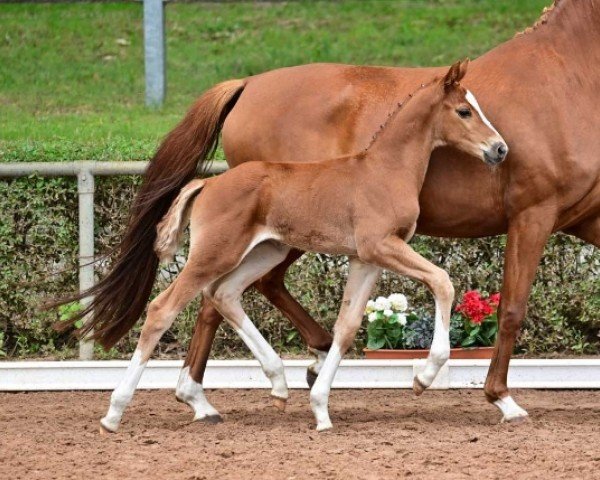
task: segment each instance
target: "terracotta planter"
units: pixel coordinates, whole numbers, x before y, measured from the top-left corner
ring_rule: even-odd
[[[370,350],[365,348],[364,351],[366,359],[422,359],[427,357],[429,353],[429,350],[392,350],[388,349]],[[451,348],[450,359],[491,359],[494,347],[475,347],[473,348]]]

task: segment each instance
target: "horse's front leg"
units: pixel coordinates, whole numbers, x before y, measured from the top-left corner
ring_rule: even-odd
[[[501,410],[503,416],[502,421],[519,421],[527,418],[527,412],[518,405],[511,397],[507,385],[508,367],[520,327],[526,313],[527,301],[539,262],[545,245],[554,225],[555,217],[548,214],[548,210],[539,208],[522,212],[510,221],[505,255],[504,278],[499,313],[499,332],[484,389],[487,399]]]
[[[366,304],[381,271],[378,267],[365,264],[356,259],[351,259],[349,269],[348,277],[344,292],[341,308],[334,329],[333,343],[328,353],[324,363],[311,390],[310,397],[311,406],[317,422],[317,430],[322,431],[332,428],[328,410],[328,400],[331,387],[334,377],[342,357],[354,340],[357,331],[360,326]]]
[[[434,265],[412,249],[404,240],[394,235],[389,235],[384,238],[366,237],[360,244],[359,255],[362,260],[416,280],[425,284],[432,293],[435,300],[435,327],[434,336],[424,370],[415,376],[413,387],[415,393],[419,395],[432,384],[439,371],[448,360],[450,352],[449,326],[452,303],[454,298],[454,288],[446,271]]]

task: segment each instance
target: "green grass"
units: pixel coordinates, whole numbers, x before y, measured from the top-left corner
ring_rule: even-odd
[[[152,153],[158,140],[172,127],[195,97],[212,84],[225,79],[250,75],[274,68],[311,62],[335,62],[388,65],[442,65],[466,56],[475,57],[533,23],[549,0],[503,0],[375,1],[197,4],[171,4],[167,5],[168,91],[167,103],[160,111],[144,108],[144,79],[141,5],[136,3],[0,4],[0,161],[96,159],[143,159]]]

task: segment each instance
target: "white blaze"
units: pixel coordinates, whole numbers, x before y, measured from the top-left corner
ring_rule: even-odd
[[[483,122],[494,132],[500,137],[501,136],[484,114],[481,109],[475,97],[471,91],[467,90],[466,99],[471,106],[475,109],[480,116]]]

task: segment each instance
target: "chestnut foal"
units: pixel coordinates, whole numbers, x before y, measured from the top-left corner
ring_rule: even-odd
[[[458,83],[466,73],[468,61],[455,63],[443,78],[422,86],[405,104],[401,104],[366,150],[357,155],[309,164],[248,162],[214,178],[193,180],[183,188],[158,226],[155,251],[162,261],[173,258],[189,219],[191,226],[191,241],[188,261],[176,280],[150,304],[138,345],[124,378],[112,395],[110,409],[100,423],[106,430],[116,431],[125,408],[131,399],[144,367],[162,334],[170,327],[179,312],[201,292],[235,329],[259,361],[271,383],[276,405],[283,410],[288,394],[282,361],[243,311],[240,300],[245,289],[284,260],[292,248],[350,256],[350,266],[341,308],[335,326],[334,341],[310,394],[311,403],[319,431],[332,428],[327,408],[330,388],[341,358],[351,344],[360,325],[366,302],[383,268],[423,282],[435,296],[435,334],[425,370],[414,379],[414,391],[419,394],[430,385],[449,356],[449,320],[454,291],[447,273],[420,256],[408,244],[415,230],[419,209],[418,199],[432,150],[439,146],[449,145],[492,164],[502,162],[507,152],[506,143],[481,112],[473,96]],[[207,418],[219,415],[205,400],[201,388],[182,398],[197,407],[201,402]]]

